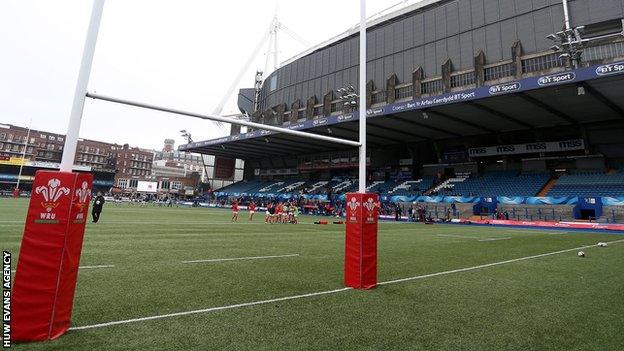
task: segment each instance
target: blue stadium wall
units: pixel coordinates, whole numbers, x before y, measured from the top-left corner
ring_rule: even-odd
[[[372,82],[375,89],[385,90],[388,77],[396,73],[396,84],[411,82],[415,69],[422,67],[423,78],[442,76],[444,62],[450,62],[455,72],[474,68],[476,55],[482,50],[486,65],[512,59],[512,46],[519,41],[522,48],[522,55],[547,52],[552,45],[546,36],[563,28],[564,21],[561,0],[456,0],[452,1],[440,1],[376,25],[368,29],[367,76]],[[284,110],[306,107],[312,97],[313,104],[319,104],[328,92],[350,84],[356,86],[358,75],[358,35],[356,34],[331,44],[283,66],[266,78],[260,97],[260,111],[282,105]],[[588,25],[624,18],[624,0],[569,0],[570,15],[573,26]]]

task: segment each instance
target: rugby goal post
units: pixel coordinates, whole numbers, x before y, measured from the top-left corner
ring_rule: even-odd
[[[14,314],[12,324],[14,341],[39,341],[56,339],[69,330],[78,270],[92,189],[93,175],[73,172],[73,165],[86,97],[142,108],[213,121],[229,123],[322,141],[336,143],[359,148],[359,193],[347,194],[344,285],[357,289],[369,289],[376,286],[378,198],[376,194],[366,194],[366,64],[366,19],[365,0],[360,0],[359,141],[338,138],[218,116],[202,114],[101,95],[88,92],[88,84],[105,0],[94,0],[93,6],[78,77],[59,171],[37,171],[33,186],[15,278],[13,294]]]

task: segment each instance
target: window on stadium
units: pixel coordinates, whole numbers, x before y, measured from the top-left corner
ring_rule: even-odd
[[[484,68],[485,81],[495,80],[507,77],[514,76],[515,74],[515,67],[513,63],[509,63],[490,67]]]
[[[322,106],[316,106],[315,108],[314,106],[314,111],[313,116],[321,116],[322,112]]]
[[[470,71],[472,72],[468,72],[454,75],[451,76],[451,88],[454,88],[467,86],[474,85],[475,83],[475,71]]]
[[[421,83],[421,90],[423,94],[432,94],[439,93],[443,91],[443,86],[442,81],[441,79],[437,79],[435,80],[429,81]]]
[[[376,104],[386,102],[386,95],[385,91],[378,91],[373,93],[371,97],[371,102],[372,104]]]
[[[583,53],[583,59],[586,61],[598,61],[607,59],[611,58],[624,56],[624,42],[617,42],[596,46],[586,48]]]
[[[398,100],[404,99],[411,98],[413,94],[413,86],[411,85],[407,85],[409,86],[400,87],[395,90],[395,99]]]
[[[536,72],[539,71],[548,70],[557,67],[561,67],[565,64],[563,59],[561,59],[557,53],[552,53],[554,54],[545,55],[526,59],[522,60],[522,68],[524,73]]]

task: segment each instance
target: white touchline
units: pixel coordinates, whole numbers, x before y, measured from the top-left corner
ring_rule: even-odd
[[[107,268],[113,268],[116,266],[112,265],[98,265],[94,266],[80,266],[79,269],[90,269]],[[16,270],[12,270],[11,272],[16,272]]]
[[[245,303],[215,307],[203,309],[145,317],[81,326],[73,327],[69,330],[79,330],[92,329],[132,323],[195,314],[204,313],[253,306],[317,296],[333,294],[353,290],[350,288],[342,288],[333,290],[291,296]],[[417,276],[387,281],[378,283],[378,285],[385,285],[417,280],[475,270],[522,261],[545,257],[559,254],[567,252],[596,247],[598,245],[588,245],[585,246],[536,255],[470,267],[440,272]],[[624,242],[624,239],[608,242],[608,244],[612,244]]]
[[[275,258],[296,257],[300,255],[298,254],[289,254],[285,255],[262,256],[248,257],[229,258],[213,259],[194,260],[186,261],[182,261],[181,263],[187,264],[192,263],[198,263],[221,262],[226,261],[249,260],[255,260]]]
[[[478,240],[480,242],[494,241],[503,240],[508,240],[513,238],[511,237],[504,237],[502,238],[486,238]]]

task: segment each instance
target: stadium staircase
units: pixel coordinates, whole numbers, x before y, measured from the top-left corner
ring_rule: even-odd
[[[417,180],[405,181],[396,186],[388,192],[388,194],[393,195],[401,195],[398,193],[403,193],[408,192],[411,190],[412,186],[418,184],[422,182],[422,179]]]
[[[318,190],[330,183],[327,181],[319,181],[319,182],[312,184],[310,188],[308,190],[309,193],[313,193]]]
[[[451,191],[454,189],[456,183],[461,183],[465,181],[470,177],[470,173],[465,173],[467,174],[457,174],[457,176],[453,178],[450,178],[439,184],[429,189],[425,195],[430,195],[438,192],[443,189]]]
[[[374,182],[366,187],[366,192],[375,192],[377,191],[379,187],[385,183],[384,181],[374,181]]]
[[[332,189],[335,193],[339,193],[344,191],[347,189],[351,188],[354,184],[354,182],[349,179],[348,179],[339,183],[332,188]]]
[[[553,175],[537,194],[536,196],[541,197],[545,197],[556,184],[558,179],[558,177]]]
[[[272,183],[267,186],[263,187],[264,188],[259,189],[259,192],[269,192],[272,188],[281,186],[285,184],[284,182],[275,182],[277,183]]]
[[[277,190],[278,193],[289,193],[300,187],[304,185],[306,183],[303,181],[298,181],[300,182],[295,182],[289,185],[283,187]]]

